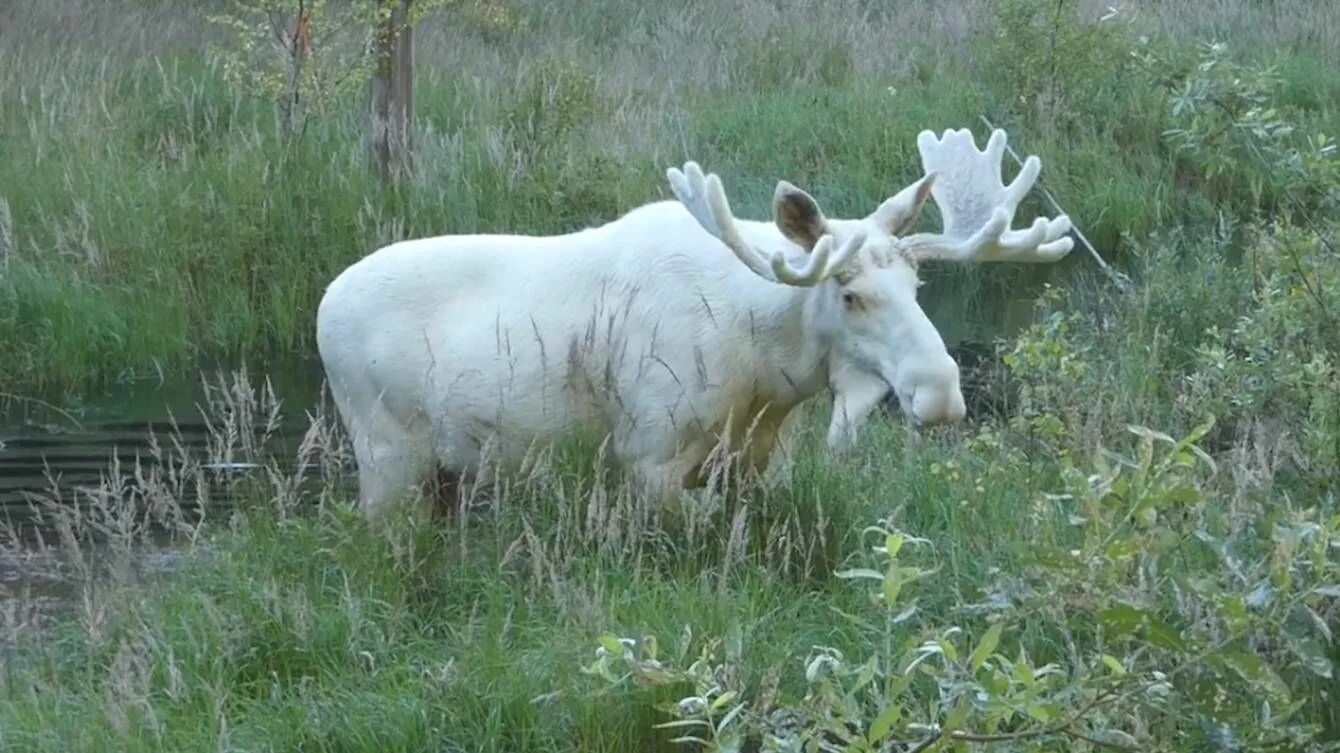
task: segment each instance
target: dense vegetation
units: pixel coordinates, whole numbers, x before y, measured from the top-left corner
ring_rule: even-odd
[[[313,309],[325,283],[346,264],[388,238],[452,231],[558,231],[597,222],[666,192],[662,170],[689,157],[724,175],[740,214],[762,216],[776,178],[796,181],[837,214],[860,214],[917,175],[916,132],[994,122],[1045,163],[1042,181],[1128,283],[1105,276],[1082,248],[1054,268],[930,269],[924,304],[950,340],[1000,338],[998,356],[977,369],[970,425],[920,436],[879,421],[855,455],[830,464],[811,435],[782,486],[748,484],[663,521],[637,507],[592,447],[559,448],[442,523],[401,519],[375,533],[349,508],[347,456],[327,414],[316,416],[298,468],[210,481],[200,458],[164,450],[162,467],[117,470],[102,488],[43,505],[58,552],[14,540],[9,548],[75,586],[77,596],[54,614],[21,593],[0,603],[9,642],[0,658],[0,750],[670,750],[688,735],[710,750],[1324,750],[1339,747],[1340,509],[1340,260],[1337,255],[1340,5],[1310,2],[1169,2],[1115,13],[1068,0],[983,0],[939,6],[864,2],[458,2],[420,28],[418,175],[404,186],[383,187],[361,163],[354,99],[315,114],[290,138],[277,137],[274,108],[229,82],[203,49],[227,42],[203,18],[227,3],[61,2],[0,7],[0,388],[68,395],[159,368],[189,370],[202,355],[250,361],[311,348]],[[271,407],[240,377],[213,390],[219,458],[264,460]],[[142,567],[165,530],[177,556],[166,573]],[[228,485],[237,507],[197,506]]]

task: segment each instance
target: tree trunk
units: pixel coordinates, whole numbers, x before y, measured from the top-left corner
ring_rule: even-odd
[[[410,151],[412,147],[413,87],[413,50],[412,29],[409,24],[409,13],[413,0],[394,0],[393,12],[377,31],[374,64],[375,68],[369,91],[370,99],[369,118],[365,141],[373,166],[384,179],[398,180],[406,175],[410,168]]]

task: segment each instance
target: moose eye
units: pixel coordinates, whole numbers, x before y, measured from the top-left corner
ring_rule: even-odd
[[[851,291],[843,291],[841,295],[842,303],[847,310],[855,310],[861,308],[861,299],[857,294]]]

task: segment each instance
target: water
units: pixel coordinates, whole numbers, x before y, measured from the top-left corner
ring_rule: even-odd
[[[60,550],[36,547],[36,541],[53,542],[57,537],[33,515],[34,498],[59,499],[62,505],[81,498],[80,489],[99,488],[118,458],[124,473],[132,470],[136,459],[148,466],[155,462],[151,449],[153,441],[175,450],[174,440],[196,459],[208,460],[209,427],[207,407],[205,377],[218,386],[229,372],[213,370],[204,373],[119,385],[79,401],[55,405],[35,399],[9,400],[0,403],[0,522],[19,534],[17,539],[0,540],[0,605],[14,597],[60,605],[72,596],[72,585],[61,578]],[[269,384],[281,407],[281,422],[266,447],[281,466],[292,461],[309,423],[307,414],[320,400],[321,374],[319,362],[293,361],[249,373],[249,383],[259,393]],[[144,566],[158,570],[172,563],[171,550],[144,551]],[[246,465],[208,464],[205,469],[214,474],[246,473]],[[212,504],[227,505],[212,484]]]
[[[119,385],[77,403],[56,405],[36,400],[10,400],[0,403],[0,512],[13,520],[27,515],[29,495],[51,491],[53,479],[60,490],[71,491],[80,486],[97,485],[116,453],[124,463],[138,457],[148,460],[151,435],[163,442],[175,434],[192,453],[203,453],[209,435],[203,411],[206,401],[204,379],[228,373],[214,369],[200,374],[183,375],[162,381],[143,381]],[[306,414],[319,400],[321,372],[318,363],[294,361],[249,374],[249,382],[259,393],[267,379],[280,402],[283,416],[276,443],[280,456],[294,449],[308,425]]]

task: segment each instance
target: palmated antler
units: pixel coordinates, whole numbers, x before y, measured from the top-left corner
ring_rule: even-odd
[[[994,129],[984,150],[978,150],[971,132],[964,130],[946,130],[939,139],[929,129],[918,134],[918,145],[925,173],[937,175],[930,192],[941,212],[944,230],[939,234],[919,233],[902,238],[902,245],[913,258],[974,262],[1053,262],[1066,255],[1073,246],[1073,240],[1065,235],[1071,230],[1071,222],[1065,214],[1049,220],[1041,216],[1027,229],[1010,229],[1017,206],[1036,182],[1041,166],[1038,156],[1029,156],[1017,177],[1007,186],[1002,183],[1001,164],[1007,138],[1004,130]]]
[[[866,235],[859,233],[854,235],[835,251],[833,236],[825,234],[817,240],[804,266],[794,268],[780,250],[767,255],[746,241],[739,230],[719,178],[716,174],[705,175],[697,163],[689,160],[682,169],[670,168],[666,173],[673,192],[681,203],[709,233],[723,242],[743,264],[760,277],[773,282],[800,287],[814,286],[837,273],[845,266],[864,243]]]

